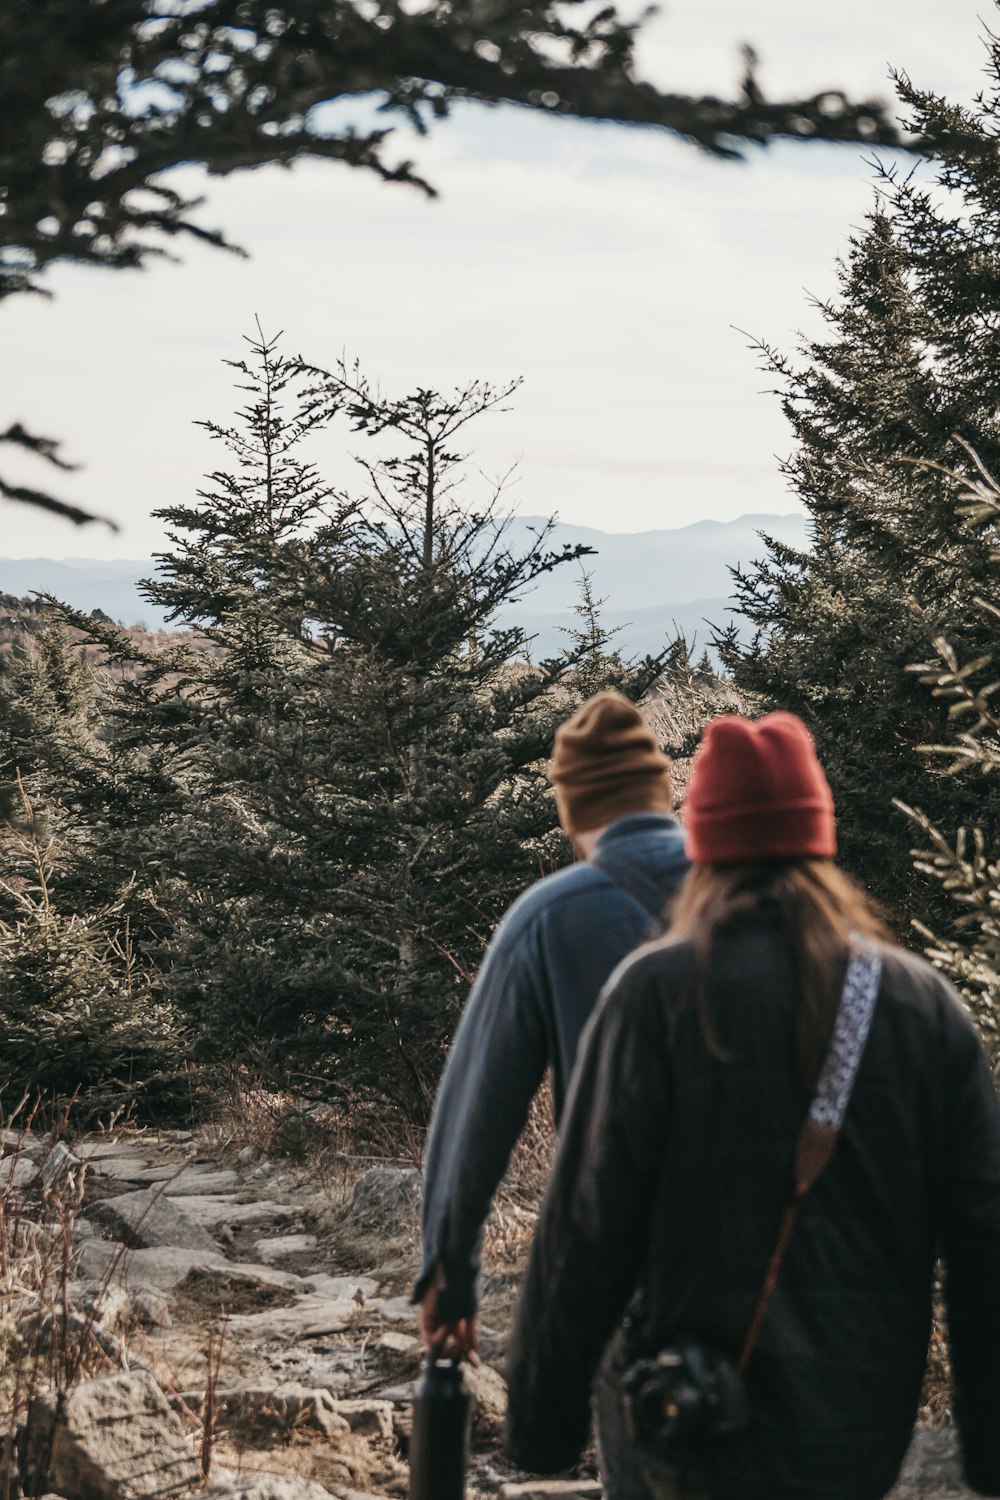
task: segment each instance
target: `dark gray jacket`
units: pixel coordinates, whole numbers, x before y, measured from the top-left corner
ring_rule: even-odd
[[[528,1472],[553,1472],[573,1462],[589,1435],[589,1383],[603,1347],[638,1288],[635,1352],[654,1352],[679,1334],[703,1338],[734,1357],[740,1350],[791,1188],[793,1147],[807,1104],[794,1070],[795,979],[778,924],[759,917],[715,941],[709,990],[726,1061],[709,1056],[687,999],[693,963],[690,944],[657,945],[627,964],[598,1008],[581,1049],[557,1158],[536,1234],[509,1360],[511,1454]],[[916,1417],[927,1350],[935,1256],[944,1253],[957,1417],[971,1486],[1000,1496],[1000,1110],[988,1063],[974,1025],[949,984],[922,959],[887,948],[874,1021],[833,1158],[804,1202],[747,1376],[752,1419],[748,1433],[692,1455],[688,1476],[699,1490],[751,1500],[874,1500],[895,1480]]]
[[[444,1275],[437,1308],[443,1319],[459,1318],[475,1311],[480,1234],[493,1197],[547,1067],[551,1066],[554,1107],[559,1119],[580,1035],[605,981],[621,960],[656,930],[656,919],[686,871],[682,831],[674,819],[655,812],[618,818],[600,837],[593,860],[561,870],[535,884],[514,903],[495,933],[462,1016],[437,1097],[424,1161],[423,1264],[413,1300],[422,1298],[438,1266]]]

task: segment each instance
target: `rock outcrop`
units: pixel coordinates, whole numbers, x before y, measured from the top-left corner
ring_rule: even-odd
[[[73,1500],[171,1500],[188,1494],[203,1481],[188,1437],[153,1376],[145,1371],[89,1380],[62,1392],[50,1391],[36,1397],[29,1410],[22,1464],[32,1493],[45,1486]]]

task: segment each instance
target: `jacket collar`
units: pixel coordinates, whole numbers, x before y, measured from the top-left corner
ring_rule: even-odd
[[[602,833],[595,846],[595,853],[607,848],[627,842],[634,837],[654,832],[680,831],[680,826],[676,818],[666,814],[654,812],[640,812],[615,819]]]

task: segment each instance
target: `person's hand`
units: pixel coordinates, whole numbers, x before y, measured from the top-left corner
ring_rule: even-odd
[[[467,1361],[473,1365],[479,1365],[477,1319],[475,1315],[451,1321],[441,1321],[437,1314],[437,1299],[440,1280],[439,1274],[426,1293],[420,1305],[420,1331],[424,1346],[441,1357]]]

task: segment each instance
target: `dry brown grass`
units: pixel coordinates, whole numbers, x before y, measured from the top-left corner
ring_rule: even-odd
[[[551,1167],[556,1141],[550,1086],[547,1081],[533,1102],[525,1129],[516,1146],[487,1223],[483,1246],[481,1288],[481,1322],[500,1336],[500,1344],[490,1357],[499,1357],[504,1350],[532,1238],[539,1205]]]
[[[247,1167],[254,1162],[278,1161],[292,1169],[299,1167],[308,1171],[309,1180],[332,1201],[346,1200],[358,1176],[371,1165],[420,1166],[424,1133],[407,1122],[358,1107],[316,1103],[291,1093],[268,1090],[249,1074],[234,1070],[220,1088],[214,1117],[199,1129],[199,1142],[207,1154]]]
[[[319,1434],[304,1430],[293,1430],[279,1446],[270,1445],[266,1452],[226,1433],[218,1433],[213,1451],[214,1466],[238,1472],[264,1472],[311,1480],[322,1485],[335,1495],[348,1489],[358,1493],[382,1496],[405,1496],[408,1488],[408,1469],[395,1452],[392,1441],[375,1441],[355,1435],[341,1437],[334,1446]]]
[[[35,1396],[50,1388],[65,1389],[79,1381],[120,1368],[122,1349],[118,1340],[101,1329],[96,1316],[114,1273],[114,1264],[82,1309],[70,1301],[76,1221],[84,1199],[86,1165],[79,1163],[61,1171],[59,1136],[65,1133],[68,1118],[64,1114],[55,1136],[39,1141],[32,1130],[38,1109],[25,1115],[22,1108],[1,1125],[7,1132],[0,1203],[0,1498],[7,1500],[17,1492],[18,1438]]]
[[[920,1422],[939,1425],[951,1422],[951,1369],[942,1281],[939,1273],[934,1299],[934,1316],[928,1353],[928,1360],[921,1398]]]
[[[484,1238],[484,1265],[522,1265],[554,1155],[556,1138],[550,1085],[547,1080],[533,1101],[526,1126],[515,1148],[507,1171],[498,1191]]]

